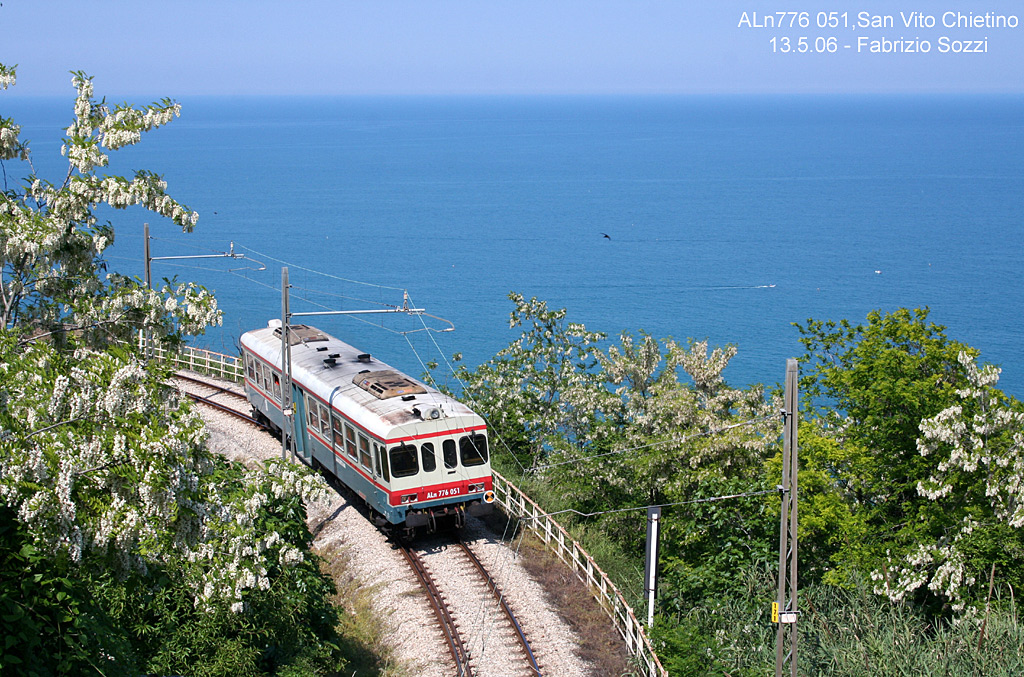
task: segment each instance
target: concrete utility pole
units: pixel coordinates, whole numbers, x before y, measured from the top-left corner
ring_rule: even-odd
[[[796,359],[788,359],[787,364],[784,401],[784,438],[782,483],[779,487],[782,503],[780,522],[779,574],[777,601],[773,604],[772,621],[778,624],[776,646],[776,677],[783,677],[788,662],[791,677],[797,676],[797,548],[798,445],[797,440],[798,406],[798,364]]]
[[[645,577],[645,594],[648,605],[648,612],[647,623],[649,629],[653,626],[657,590],[661,508],[657,506],[648,507],[647,538]]]

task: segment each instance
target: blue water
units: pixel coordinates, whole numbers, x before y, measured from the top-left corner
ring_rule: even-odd
[[[113,172],[147,168],[163,174],[173,195],[202,214],[195,233],[187,236],[143,210],[110,213],[119,238],[109,257],[112,268],[141,275],[142,221],[152,224],[154,257],[227,250],[228,242],[269,264],[267,271],[228,274],[226,261],[155,262],[153,275],[196,279],[217,290],[226,325],[199,342],[229,352],[239,333],[280,314],[280,259],[290,263],[294,311],[320,309],[298,298],[303,295],[333,308],[367,308],[367,302],[400,303],[403,287],[416,304],[455,323],[455,333],[403,336],[392,332],[420,326],[407,317],[310,320],[415,375],[423,372],[418,360],[434,360],[458,350],[471,365],[484,361],[516,336],[508,327],[510,289],[569,309],[569,318],[615,337],[621,330],[739,345],[725,378],[736,385],[782,380],[786,358],[802,354],[794,322],[825,318],[862,321],[870,310],[926,306],[951,337],[980,348],[983,360],[1004,366],[1002,387],[1024,397],[1024,360],[1020,356],[1024,238],[1024,99],[991,97],[583,98],[491,98],[183,99],[183,118],[112,157]],[[1,112],[14,116],[33,143],[36,168],[49,177],[60,171],[59,130],[70,121],[71,101],[18,99],[5,93]],[[369,284],[354,284],[298,269],[297,265]]]

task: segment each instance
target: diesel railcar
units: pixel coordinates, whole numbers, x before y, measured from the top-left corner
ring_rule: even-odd
[[[465,514],[480,515],[490,512],[494,498],[485,421],[467,406],[310,325],[289,325],[294,435],[291,442],[294,453],[308,464],[322,467],[364,500],[378,525],[411,531],[463,526]],[[245,368],[245,390],[256,415],[280,431],[285,428],[282,406],[282,344],[280,320],[272,320],[267,327],[242,334],[241,345]]]

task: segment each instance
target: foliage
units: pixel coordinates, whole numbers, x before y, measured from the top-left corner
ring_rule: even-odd
[[[553,444],[584,444],[594,420],[593,411],[580,406],[584,393],[594,393],[600,386],[600,378],[594,370],[598,361],[596,345],[605,335],[588,331],[583,324],[566,322],[566,309],[550,310],[545,302],[513,292],[508,295],[515,307],[510,316],[510,328],[524,327],[522,335],[490,360],[472,371],[462,364],[456,373],[463,386],[462,396],[487,415],[491,433],[502,441],[520,467],[528,467],[542,461]]]
[[[17,674],[29,677],[57,674],[72,674],[99,671],[100,655],[112,656],[124,653],[125,646],[101,611],[90,606],[91,592],[88,578],[73,574],[33,545],[32,540],[11,509],[0,504],[0,639],[0,674]],[[126,674],[113,665],[105,664],[101,666],[107,674]],[[121,664],[125,671],[132,666]]]
[[[500,465],[503,443],[532,474],[523,480],[541,486],[547,510],[576,513],[575,521],[601,531],[634,561],[642,555],[646,505],[665,505],[662,597],[665,608],[676,609],[735,585],[737,565],[770,560],[771,515],[762,500],[747,495],[772,491],[777,482],[766,483],[762,475],[764,460],[771,455],[781,426],[774,415],[779,402],[769,401],[760,386],[743,390],[729,387],[721,374],[737,351],[734,346],[710,349],[707,340],[683,345],[668,339],[660,342],[645,334],[620,336],[618,344],[602,349],[602,334],[568,321],[566,309],[552,310],[543,302],[513,293],[510,326],[524,328],[521,336],[477,370],[460,369],[465,391],[499,439],[494,456]],[[741,498],[719,500],[734,494]]]
[[[800,440],[800,548],[804,642],[800,664],[814,664],[808,674],[927,674],[947,667],[952,675],[969,673],[971,640],[979,628],[969,619],[983,607],[989,578],[1012,591],[1024,585],[1023,495],[1024,407],[996,389],[999,370],[975,364],[978,351],[946,337],[944,328],[928,322],[928,310],[870,313],[865,324],[809,320],[800,330],[807,353],[802,361]],[[601,335],[566,321],[565,311],[550,311],[544,303],[516,296],[511,325],[524,327],[523,336],[475,372],[461,371],[482,412],[531,464],[523,482],[548,511],[562,512],[583,541],[600,544],[601,560],[623,552],[633,563],[617,567],[619,581],[634,585],[642,564],[643,506],[663,505],[659,625],[653,632],[671,674],[764,674],[774,661],[774,628],[766,621],[768,604],[773,600],[779,502],[772,490],[781,474],[779,403],[757,386],[744,390],[729,387],[721,374],[737,349],[623,334],[617,344],[604,348]],[[991,653],[978,655],[977,664],[998,665],[997,654],[1014,651],[1020,636],[1013,616],[994,608]],[[833,618],[847,618],[852,629],[835,630]],[[529,420],[532,411],[544,411],[542,420]]]
[[[809,587],[803,592],[800,645],[800,663],[806,674],[829,676],[855,676],[944,675],[963,677],[978,675],[1009,676],[1024,673],[1024,630],[1017,621],[1016,609],[1014,603],[1004,604],[998,599],[985,622],[950,622],[937,619],[918,607],[902,602],[893,603],[872,593],[871,586],[859,582],[845,589],[823,585]]]
[[[168,123],[180,109],[169,99],[140,109],[93,100],[92,79],[75,72],[75,119],[67,130],[62,151],[69,159],[69,171],[57,184],[35,176],[28,148],[12,120],[0,118],[0,156],[5,182],[0,198],[0,361],[0,543],[0,666],[26,674],[320,674],[344,667],[338,634],[339,613],[329,602],[334,589],[311,554],[303,503],[326,489],[321,479],[303,467],[276,460],[253,468],[230,465],[207,450],[203,422],[176,391],[165,385],[166,369],[142,360],[131,343],[139,329],[172,344],[220,319],[213,296],[193,284],[169,284],[158,293],[122,276],[103,276],[102,253],[113,239],[113,226],[97,222],[97,208],[142,206],[191,231],[197,215],[167,196],[161,177],[142,170],[129,179],[96,173],[109,162],[106,153],[139,141],[142,133]],[[7,185],[9,161],[27,162],[31,175],[17,188]],[[0,65],[0,89],[14,84],[15,69]]]
[[[927,321],[928,310],[900,310],[890,313],[872,312],[866,325],[813,321],[800,328],[811,369],[800,384],[806,398],[808,419],[802,427],[801,516],[816,552],[828,556],[836,567],[826,579],[840,584],[854,576],[871,574],[877,591],[895,601],[907,598],[953,612],[973,611],[992,561],[1002,560],[1001,579],[1020,584],[1019,560],[1007,561],[1006,552],[1024,552],[1021,524],[1022,417],[1019,404],[995,389],[999,370],[975,365],[976,350],[947,338],[943,328]]]
[[[659,618],[651,632],[651,636],[663,665],[670,675],[696,676],[710,675],[754,677],[771,673],[774,662],[774,629],[769,622],[765,600],[772,598],[774,585],[773,574],[763,564],[743,565],[737,573],[738,594],[705,600]]]
[[[998,594],[985,622],[952,623],[936,619],[920,609],[903,601],[895,603],[874,594],[870,582],[860,579],[845,588],[819,583],[804,586],[800,591],[799,654],[799,674],[816,676],[945,675],[952,677],[982,675],[1016,675],[1024,672],[1024,628],[1019,623],[1013,601]],[[774,595],[774,572],[753,566],[742,573],[745,592],[696,606],[675,618],[662,618],[651,633],[661,661],[671,675],[770,675],[775,661],[776,627],[769,622],[769,601]]]

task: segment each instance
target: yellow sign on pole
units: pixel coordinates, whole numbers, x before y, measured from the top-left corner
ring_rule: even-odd
[[[771,616],[772,620],[771,622],[775,624],[779,623],[779,602],[772,602],[772,609]]]

